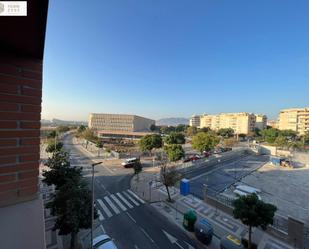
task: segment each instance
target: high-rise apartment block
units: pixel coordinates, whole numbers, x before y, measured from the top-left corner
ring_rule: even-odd
[[[279,121],[278,128],[281,130],[292,130],[297,132],[301,135],[305,134],[306,131],[309,131],[309,107],[305,108],[294,108],[281,110],[279,116]]]
[[[256,119],[255,124],[255,128],[259,129],[260,130],[266,129],[267,127],[267,116],[263,114],[255,114]]]
[[[200,126],[201,116],[199,115],[193,115],[190,120],[189,123],[190,126],[200,128]]]
[[[205,114],[200,117],[200,128],[207,127],[213,130],[218,130],[222,128],[231,128],[234,130],[235,134],[247,134],[250,132],[254,131],[256,119],[256,117],[254,114],[242,112],[243,113],[223,113],[215,115],[209,115]]]

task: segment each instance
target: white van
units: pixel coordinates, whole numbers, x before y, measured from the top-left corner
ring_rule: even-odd
[[[123,162],[120,164],[126,168],[133,167],[135,163],[139,163],[140,161],[140,159],[138,158],[133,157],[135,158],[130,158],[123,161]]]

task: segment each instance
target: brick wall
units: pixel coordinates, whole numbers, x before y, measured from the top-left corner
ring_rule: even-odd
[[[13,57],[0,55],[0,206],[4,206],[36,198],[38,190],[38,182],[40,142],[40,119],[41,107],[42,85],[42,61],[34,59]]]

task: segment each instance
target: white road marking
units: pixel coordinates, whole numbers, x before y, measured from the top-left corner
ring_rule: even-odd
[[[154,243],[154,241],[144,229],[140,227],[141,230],[148,239],[153,243]]]
[[[188,249],[195,249],[195,248],[185,241],[184,242],[186,245],[187,243]]]
[[[85,155],[85,151],[88,155],[90,155],[89,159],[96,163],[98,161],[94,160],[93,160],[90,158],[94,156],[88,151],[88,150],[81,146],[80,148],[82,148],[84,152]],[[115,173],[103,164],[102,166],[108,171],[112,174],[113,174]]]
[[[99,215],[99,219],[100,221],[104,220],[104,218],[100,210],[97,210]]]
[[[144,200],[143,200],[133,192],[129,189],[127,191],[142,203],[144,204],[145,203]]]
[[[117,215],[118,214],[121,212],[119,210],[113,203],[109,198],[110,197],[106,196],[103,198],[106,200],[109,205]]]
[[[134,200],[128,193],[124,192],[123,192],[131,202],[135,204],[137,206],[139,206],[139,203]]]
[[[167,237],[172,244],[175,244],[179,247],[183,249],[185,249],[177,242],[177,238],[176,238],[170,234],[168,233],[164,230],[162,230],[163,232]]]
[[[126,213],[131,220],[135,223],[136,223],[136,221],[127,211]]]
[[[112,198],[123,211],[126,211],[127,209],[116,197],[113,193],[110,197]]]
[[[134,247],[135,249],[139,249],[140,248],[136,245],[134,245]]]
[[[106,233],[104,228],[102,224],[101,223],[100,227],[104,235]]]
[[[113,215],[109,210],[106,205],[105,205],[101,199],[97,199],[98,202],[108,217],[112,217]]]
[[[118,197],[130,208],[134,208],[133,207],[120,193],[117,193]]]

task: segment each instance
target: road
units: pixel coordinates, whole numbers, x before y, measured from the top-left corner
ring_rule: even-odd
[[[194,195],[202,199],[203,199],[203,194],[204,185],[207,185],[208,195],[214,195],[222,191],[253,171],[260,167],[264,164],[269,160],[269,156],[252,155],[248,155],[235,159],[224,162],[218,163],[215,165],[204,167],[200,167],[196,170],[194,170],[188,174],[186,174],[186,178],[190,178],[190,192]]]
[[[95,194],[96,206],[99,212],[99,224],[103,231],[115,240],[118,249],[142,249],[147,248],[152,249],[189,249],[198,248],[194,240],[190,239],[185,232],[178,227],[167,220],[150,205],[141,199],[129,190],[130,186],[130,179],[132,175],[132,169],[125,169],[120,166],[111,168],[103,164],[96,166],[95,175]],[[64,138],[64,145],[66,150],[70,152],[71,158],[71,164],[74,166],[83,166],[86,179],[90,182],[91,163],[94,158],[89,155],[80,145],[74,145],[72,142],[72,135],[69,135]]]

